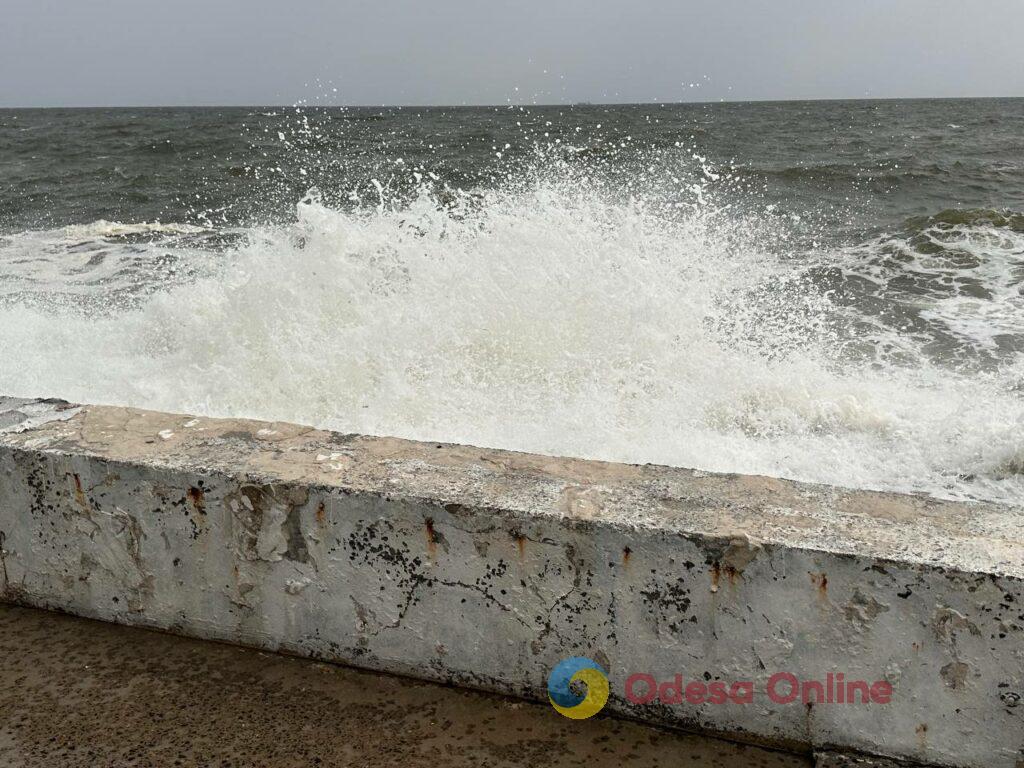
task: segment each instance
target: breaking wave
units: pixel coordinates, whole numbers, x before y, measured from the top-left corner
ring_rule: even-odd
[[[640,186],[613,190],[556,162],[497,189],[469,192],[422,185],[398,203],[377,184],[378,198],[346,209],[324,203],[314,191],[299,204],[292,224],[219,230],[179,225],[96,223],[90,226],[10,235],[0,242],[8,277],[0,286],[0,391],[225,416],[286,420],[342,430],[631,462],[652,462],[712,470],[764,474],[833,484],[1024,504],[1024,242],[1019,213],[947,212],[851,247],[791,247],[787,218],[706,199],[701,188],[671,197]]]

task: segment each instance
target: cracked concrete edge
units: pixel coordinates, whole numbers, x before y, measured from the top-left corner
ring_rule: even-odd
[[[555,458],[461,446],[331,433],[288,424],[199,418],[123,408],[80,406],[71,417],[0,435],[0,589],[5,600],[544,700],[547,673],[565,655],[588,655],[611,671],[610,711],[637,719],[809,751],[826,746],[940,765],[1019,768],[1024,752],[1021,697],[1024,688],[1024,555],[1021,510],[807,485],[766,478]],[[734,706],[706,707],[631,704],[622,693],[628,672],[759,681],[780,669],[816,678],[833,669],[895,685],[898,708]]]

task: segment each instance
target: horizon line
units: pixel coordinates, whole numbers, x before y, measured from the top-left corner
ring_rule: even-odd
[[[722,99],[707,101],[638,101],[604,102],[582,100],[578,101],[522,104],[501,103],[455,104],[327,104],[307,102],[303,103],[195,104],[128,104],[0,106],[0,110],[42,110],[133,109],[244,109],[263,108],[286,109],[312,108],[331,109],[495,109],[546,108],[651,106],[655,107],[678,106],[704,106],[724,104],[841,103],[850,102],[1012,100],[1024,99],[1024,95],[1001,96],[928,96],[864,97],[755,99]]]

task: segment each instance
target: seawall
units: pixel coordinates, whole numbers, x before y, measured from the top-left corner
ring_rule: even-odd
[[[332,433],[289,424],[205,418],[45,400],[0,398],[0,600],[544,700],[549,670],[567,655],[589,656],[610,671],[610,710],[627,716],[791,749],[855,751],[938,765],[1021,768],[1024,753],[1024,509],[810,485],[769,478],[557,458],[464,446]],[[625,699],[626,679],[638,671],[666,681],[681,672],[686,681],[754,681],[753,704],[635,704]],[[821,680],[838,670],[849,680],[886,681],[893,689],[889,704],[776,703],[764,693],[771,674],[785,671],[803,680]]]

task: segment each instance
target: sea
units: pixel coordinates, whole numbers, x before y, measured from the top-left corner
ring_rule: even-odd
[[[282,420],[338,430],[635,463],[653,463],[1024,506],[1024,99],[685,104],[344,108],[305,103],[290,107],[0,110],[0,392],[209,415]]]

